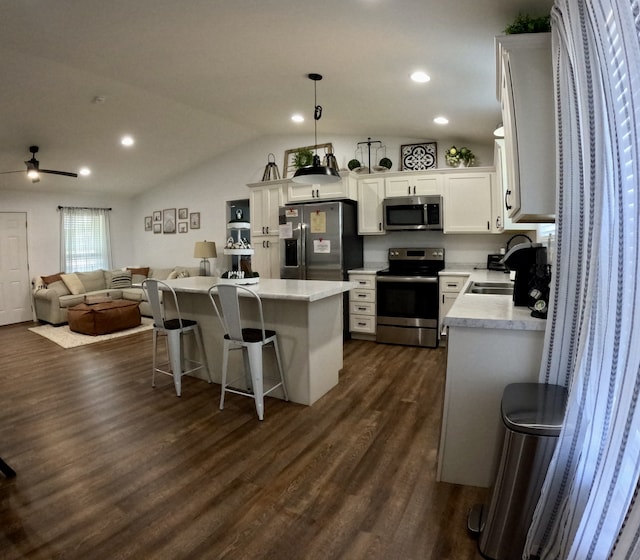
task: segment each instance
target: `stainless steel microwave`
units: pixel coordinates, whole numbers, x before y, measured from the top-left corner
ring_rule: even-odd
[[[383,201],[383,219],[384,229],[388,231],[407,230],[443,230],[442,195],[427,195],[425,196],[403,197],[388,198]]]

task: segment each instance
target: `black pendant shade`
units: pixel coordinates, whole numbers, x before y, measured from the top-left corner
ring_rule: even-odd
[[[317,121],[321,118],[322,108],[317,102],[316,82],[322,79],[322,75],[313,73],[308,75],[308,78],[314,81],[314,147],[316,151],[314,156],[312,165],[297,169],[297,170],[292,178],[292,182],[308,184],[325,184],[337,182],[342,180],[336,168],[326,166],[322,166],[320,158],[317,153]]]

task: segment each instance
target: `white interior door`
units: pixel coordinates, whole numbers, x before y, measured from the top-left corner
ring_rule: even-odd
[[[27,213],[15,212],[0,212],[0,325],[4,325],[28,321],[32,320],[32,316],[27,249]]]

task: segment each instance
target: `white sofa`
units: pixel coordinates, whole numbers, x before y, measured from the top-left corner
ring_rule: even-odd
[[[152,316],[151,310],[140,284],[148,277],[163,280],[187,276],[198,276],[199,267],[176,267],[171,268],[153,268],[143,267],[109,271],[101,270],[68,274],[62,273],[40,277],[34,281],[33,299],[36,318],[40,321],[56,325],[67,323],[67,309],[81,303],[95,301],[101,297],[115,299],[123,299],[140,302],[140,311],[143,316]]]

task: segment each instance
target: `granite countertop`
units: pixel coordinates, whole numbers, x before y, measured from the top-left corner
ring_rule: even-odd
[[[454,275],[469,276],[458,297],[443,320],[445,326],[516,330],[545,331],[547,320],[531,317],[531,310],[527,307],[513,305],[512,296],[506,295],[471,294],[464,293],[470,281],[480,282],[484,281],[503,282],[509,281],[509,275],[499,271],[491,271],[474,267],[474,265],[451,265],[439,274],[444,275]]]
[[[261,279],[258,283],[245,285],[264,299],[274,299],[313,302],[346,292],[358,286],[356,282],[302,280]],[[206,294],[210,287],[218,283],[221,279],[217,277],[205,277],[200,276],[169,280],[165,282],[177,292]]]

